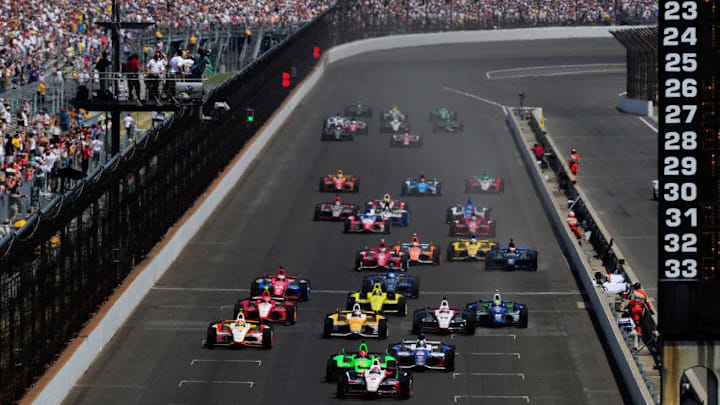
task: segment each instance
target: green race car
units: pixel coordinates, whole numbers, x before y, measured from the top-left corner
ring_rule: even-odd
[[[377,358],[381,365],[381,367],[390,371],[396,371],[398,367],[397,359],[386,352],[382,353],[378,352],[370,352],[365,342],[361,342],[357,352],[347,351],[343,348],[341,353],[332,356],[328,359],[326,369],[326,382],[334,382],[347,371],[363,372],[371,367],[373,360]]]
[[[386,313],[394,313],[400,316],[405,316],[407,313],[407,298],[403,295],[392,292],[387,292],[383,291],[381,283],[376,282],[371,291],[367,292],[358,291],[349,293],[347,300],[347,308],[352,309],[356,303],[360,305],[363,310]]]
[[[451,121],[457,120],[457,112],[448,109],[444,106],[440,107],[442,108],[436,109],[431,111],[429,116],[431,121],[446,121],[453,120]]]

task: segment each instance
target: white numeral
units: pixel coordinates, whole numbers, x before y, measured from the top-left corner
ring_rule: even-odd
[[[697,167],[695,158],[687,156],[680,159],[675,156],[668,156],[664,158],[664,174],[668,176],[676,176],[681,174],[683,175],[690,176],[695,174]],[[678,169],[679,166],[682,166],[682,169]]]
[[[669,259],[665,261],[665,276],[668,278],[678,278],[681,276],[684,278],[695,278],[697,275],[697,264],[696,260],[692,259],[685,259],[681,261],[676,259]]]
[[[665,72],[694,72],[697,70],[697,66],[696,53],[668,53],[665,57]]]
[[[665,93],[666,97],[670,98],[687,97],[691,98],[697,96],[697,81],[691,78],[682,80],[672,78],[666,80],[665,85],[666,86]]]
[[[664,134],[665,142],[664,147],[666,151],[671,151],[683,149],[684,150],[695,150],[697,147],[697,134],[693,131],[683,131],[682,135],[677,132],[668,132]],[[682,139],[682,142],[679,141]]]
[[[665,122],[668,124],[676,124],[683,123],[687,124],[691,123],[694,117],[697,110],[697,105],[667,105],[665,109]],[[680,118],[681,114],[683,110],[687,111],[687,115],[684,121]]]
[[[697,189],[695,183],[684,183],[680,184],[676,183],[665,183],[663,188],[665,191],[664,196],[663,194],[664,201],[670,202],[677,201],[681,199],[684,201],[691,202],[695,200],[697,195]]]

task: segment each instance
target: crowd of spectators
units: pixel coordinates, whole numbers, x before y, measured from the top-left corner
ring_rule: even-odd
[[[0,227],[0,238],[10,226],[19,227],[23,225],[28,215],[39,206],[29,201],[33,189],[38,193],[37,198],[55,192],[63,191],[66,178],[84,174],[98,165],[103,154],[104,146],[103,141],[106,128],[99,123],[83,125],[88,116],[84,110],[63,110],[54,115],[43,109],[32,115],[29,103],[25,103],[22,108],[16,111],[9,111],[7,100],[0,100],[0,208],[0,212],[8,214],[1,224],[9,227]]]
[[[351,13],[358,23],[368,26],[399,22],[418,25],[433,24],[448,26],[475,28],[497,28],[526,26],[626,24],[648,24],[657,22],[657,2],[648,0],[464,0],[357,0],[350,5]]]

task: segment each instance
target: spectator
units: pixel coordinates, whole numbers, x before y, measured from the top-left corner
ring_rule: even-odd
[[[134,130],[134,120],[131,114],[127,114],[124,119],[124,126],[126,130],[126,135],[128,140],[131,141],[133,140]]]
[[[10,233],[11,233],[12,230],[10,226],[10,220],[9,218],[5,218],[0,226],[0,238],[1,238]]]
[[[165,63],[163,59],[163,56],[160,50],[156,50],[152,59],[148,62],[146,70],[147,77],[146,82],[146,86],[148,93],[148,98],[159,98],[159,91],[160,75],[164,73],[165,69]]]
[[[128,99],[140,101],[142,99],[140,93],[139,73],[141,69],[141,65],[139,60],[137,54],[131,54],[126,64],[126,70],[128,73]]]
[[[41,80],[38,86],[36,91],[38,96],[38,99],[41,106],[44,106],[46,102],[46,95],[47,87],[44,80]]]

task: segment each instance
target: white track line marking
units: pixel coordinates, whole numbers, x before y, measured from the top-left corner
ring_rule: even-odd
[[[222,363],[222,362],[229,363],[253,363],[257,365],[258,367],[261,366],[262,361],[260,360],[243,360],[221,359],[192,359],[190,363],[191,366],[196,364],[197,363],[215,362]]]
[[[638,117],[643,123],[656,133],[658,132],[658,129],[649,122],[643,117]]]
[[[461,353],[456,353],[456,355],[460,355],[483,356],[512,356],[517,358],[518,360],[521,359],[521,354],[517,352],[463,352]]]
[[[516,68],[504,69],[489,71],[485,74],[487,79],[494,79],[490,76],[494,73],[515,72],[530,70],[534,70],[566,68],[579,68],[586,67],[590,68],[602,66],[619,68],[621,67],[626,68],[626,64],[614,63],[607,63],[603,64],[587,64],[565,65],[557,65],[535,66]],[[531,75],[508,77],[508,78],[542,76],[553,76],[567,74],[575,74],[575,72],[556,72],[554,73]],[[595,69],[596,70],[575,71],[579,73],[593,73],[607,71],[608,69],[599,70]]]
[[[492,376],[507,377],[509,376],[514,377],[519,377],[523,380],[527,379],[525,378],[525,373],[502,373],[482,372],[475,372],[471,373],[453,373],[453,379],[456,379],[457,376]]]
[[[74,387],[77,388],[88,388],[92,389],[94,388],[109,389],[113,389],[117,388],[122,389],[133,389],[149,387],[146,385],[132,385],[110,384],[75,384]]]
[[[153,290],[166,291],[191,292],[207,292],[211,293],[220,292],[249,292],[249,289],[239,288],[206,288],[200,287],[196,288],[188,287],[152,287]],[[576,291],[518,291],[516,292],[504,292],[502,293],[508,295],[531,296],[564,296],[583,295],[583,293]],[[421,294],[444,295],[483,295],[494,294],[496,291],[427,291],[421,290]],[[324,289],[318,290],[312,289],[310,293],[327,294],[347,294],[350,290],[334,290]],[[189,308],[194,306],[186,306]]]
[[[196,380],[180,380],[179,385],[178,383],[178,388],[181,388],[185,384],[197,383],[214,384],[238,384],[249,385],[250,388],[253,388],[255,382],[251,381],[218,381]]]
[[[499,395],[454,395],[454,402],[457,403],[461,399],[519,399],[523,400],[527,403],[530,403],[530,396],[521,396]]]
[[[443,89],[458,94],[468,97],[473,98],[491,105],[501,108],[505,109],[506,106],[497,102],[488,99],[469,93],[459,90],[445,86],[444,85]]]

